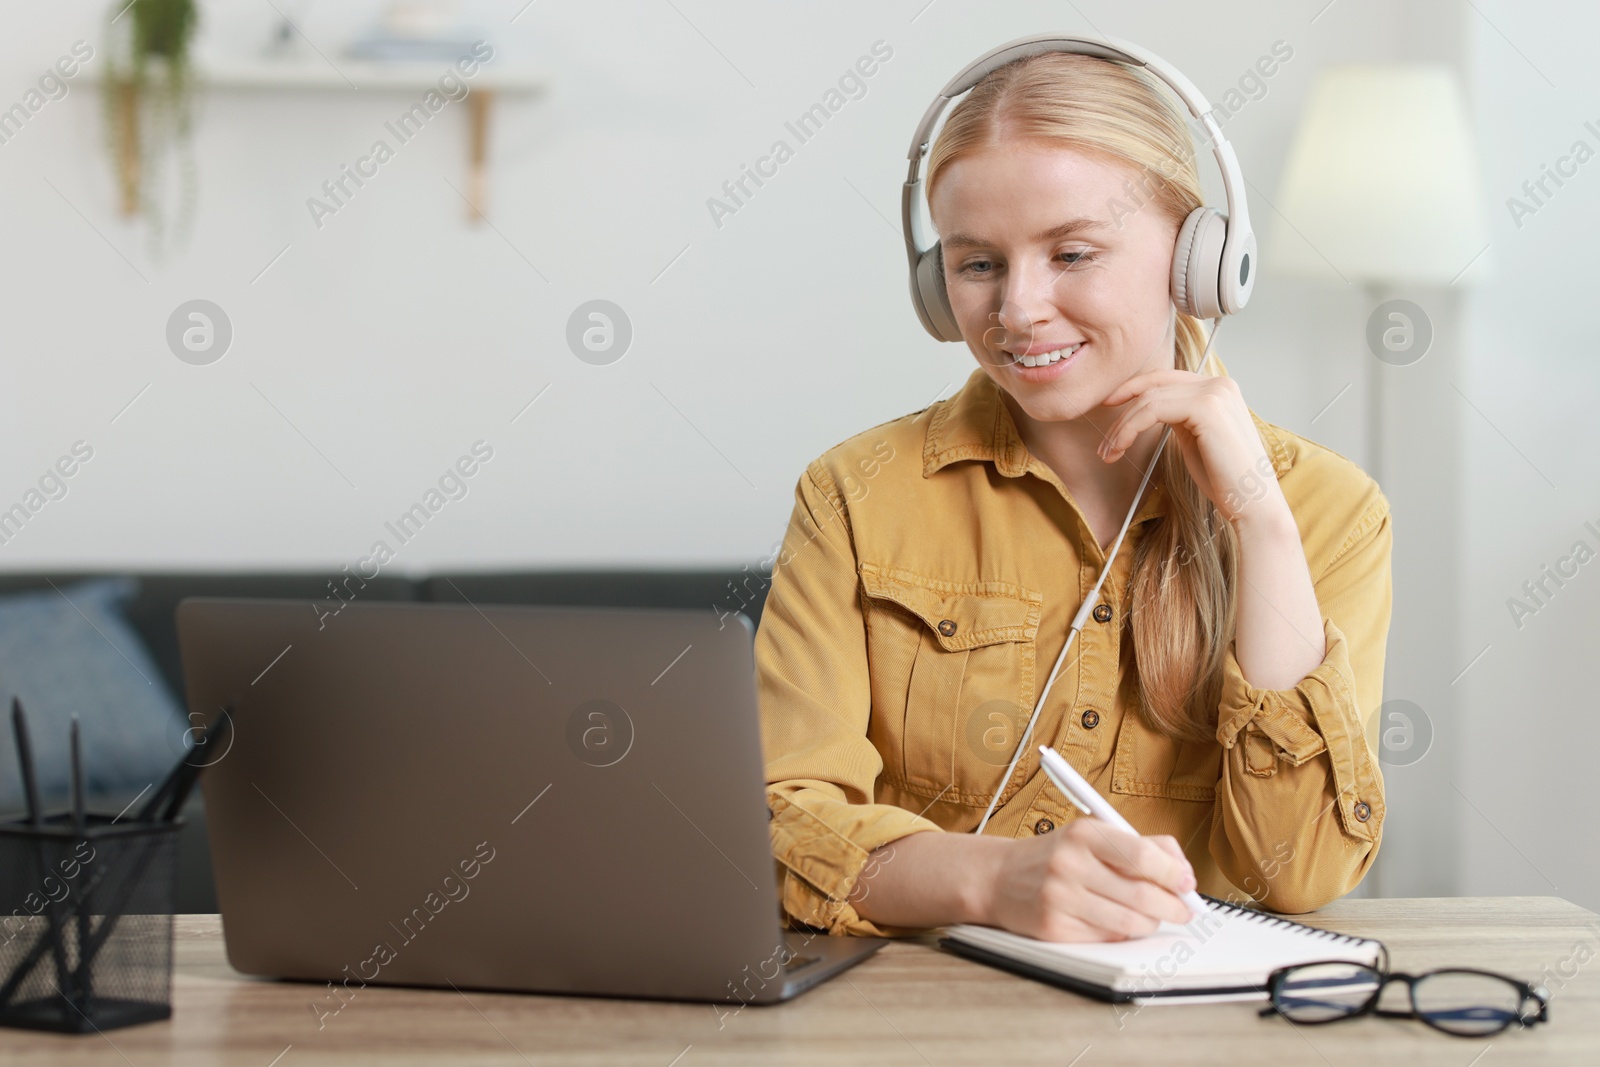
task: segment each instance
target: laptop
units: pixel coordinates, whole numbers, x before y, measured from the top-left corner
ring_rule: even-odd
[[[189,598],[175,612],[192,721],[231,716],[231,738],[220,733],[201,780],[228,961],[243,974],[360,986],[375,984],[757,1004],[783,1001],[863,960],[887,941],[785,930],[769,839],[751,624],[696,611],[348,602],[336,613],[307,601]]]

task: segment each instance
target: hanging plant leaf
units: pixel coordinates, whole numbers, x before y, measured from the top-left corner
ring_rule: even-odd
[[[189,44],[198,21],[198,14],[193,0],[136,0],[130,12],[135,23],[134,44],[137,54],[144,56],[159,56],[177,64],[186,64]]]
[[[195,205],[196,172],[190,140],[190,123],[192,98],[190,48],[199,20],[195,0],[114,0],[108,13],[108,46],[103,98],[108,143],[118,184],[122,215],[144,217],[152,253],[159,256],[167,231],[167,195],[164,180],[170,162],[176,161],[180,182],[176,193],[175,232],[181,239],[187,236]]]

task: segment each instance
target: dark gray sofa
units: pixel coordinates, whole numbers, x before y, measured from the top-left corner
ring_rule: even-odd
[[[758,625],[768,585],[755,565],[725,570],[583,570],[445,573],[417,578],[378,576],[361,588],[364,600],[497,604],[686,608],[722,613],[742,612]],[[42,572],[38,573],[0,573],[0,595],[51,588],[114,573],[138,579],[138,592],[122,611],[156,662],[173,696],[185,706],[183,674],[174,620],[175,605],[186,596],[210,596],[301,599],[320,602],[328,595],[328,573],[255,572],[223,573]],[[189,913],[216,911],[202,799],[197,789],[183,811],[185,825],[180,834],[178,911]],[[118,811],[135,797],[130,794],[89,796],[89,809]]]

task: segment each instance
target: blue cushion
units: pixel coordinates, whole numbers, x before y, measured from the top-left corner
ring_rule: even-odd
[[[139,588],[133,578],[102,578],[0,598],[0,696],[3,700],[3,724],[0,728],[0,812],[19,813],[25,806],[10,720],[11,697],[19,696],[26,711],[43,801],[48,808],[66,804],[69,790],[69,726],[72,713],[80,717],[86,790],[90,795],[121,792],[130,794],[163,777],[183,752],[184,716],[151,657],[119,609]]]

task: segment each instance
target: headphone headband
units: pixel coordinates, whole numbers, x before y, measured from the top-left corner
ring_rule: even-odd
[[[997,68],[1020,58],[1050,52],[1090,55],[1143,68],[1169,86],[1207,131],[1221,173],[1227,205],[1226,216],[1208,208],[1197,208],[1180,229],[1173,273],[1174,299],[1180,310],[1197,317],[1215,317],[1243,309],[1254,286],[1256,242],[1250,223],[1243,179],[1233,147],[1222,132],[1204,95],[1189,79],[1155,55],[1126,41],[1055,34],[1040,34],[1020,38],[990,50],[952,77],[927,109],[914,134],[908,154],[909,168],[902,199],[902,228],[910,268],[913,303],[925,327],[939,340],[962,340],[949,309],[937,260],[937,243],[919,251],[924,235],[915,208],[921,193],[921,167],[936,123],[955,97],[967,91]]]

